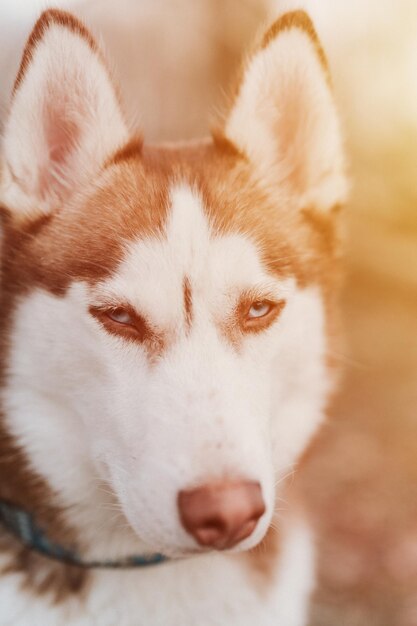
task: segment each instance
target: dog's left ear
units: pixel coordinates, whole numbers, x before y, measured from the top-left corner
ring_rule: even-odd
[[[343,149],[337,113],[330,84],[326,59],[310,19],[304,11],[295,11],[282,15],[267,32],[246,67],[231,109],[222,130],[224,136],[248,157],[258,178],[276,194],[278,189],[283,200],[301,209],[310,208],[326,211],[345,200],[346,186]]]
[[[2,150],[1,200],[17,221],[30,220],[49,213],[60,206],[98,172],[105,159],[128,139],[128,133],[108,71],[99,49],[85,26],[69,13],[52,9],[44,12],[36,23],[25,48],[20,69],[16,81],[9,115],[5,128]]]

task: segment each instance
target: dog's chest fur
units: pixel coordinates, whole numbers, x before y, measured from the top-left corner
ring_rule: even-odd
[[[115,571],[97,571],[90,573],[84,587],[63,601],[54,601],[54,587],[50,593],[38,593],[24,586],[25,574],[13,573],[3,577],[0,590],[1,624],[17,626],[88,626],[141,626],[147,624],[154,626],[194,626],[199,623],[208,626],[223,626],[234,624],[241,626],[275,626],[281,624],[288,626],[300,626],[305,623],[308,607],[306,601],[314,582],[313,550],[309,530],[301,525],[295,523],[284,537],[284,542],[272,576],[253,568],[245,556],[229,557],[218,555],[197,558],[152,567],[145,570]],[[3,557],[0,562],[6,563],[9,559]]]

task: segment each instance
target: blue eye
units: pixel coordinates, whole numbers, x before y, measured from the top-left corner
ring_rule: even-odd
[[[248,319],[256,319],[261,318],[265,316],[270,312],[272,308],[272,304],[267,301],[256,301],[252,303],[252,304],[248,312]]]
[[[120,324],[129,325],[134,325],[134,320],[130,314],[127,310],[120,307],[113,310],[109,310],[106,314],[111,320]]]

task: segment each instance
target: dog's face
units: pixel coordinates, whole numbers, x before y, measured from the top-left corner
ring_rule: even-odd
[[[264,535],[274,513],[276,484],[290,469],[321,420],[329,384],[326,358],[329,300],[335,253],[332,209],[344,199],[343,165],[337,120],[320,49],[304,14],[281,17],[251,59],[223,128],[213,139],[180,148],[152,148],[130,139],[106,69],[93,41],[76,20],[53,11],[45,13],[29,42],[18,79],[4,138],[2,197],[6,215],[3,257],[4,332],[9,346],[3,400],[9,432],[24,449],[33,468],[52,486],[60,505],[99,509],[102,498],[99,485],[104,483],[146,550],[180,555],[203,546],[184,521],[181,496],[207,485],[256,485],[263,504],[250,531],[225,546],[243,549],[255,545]]]

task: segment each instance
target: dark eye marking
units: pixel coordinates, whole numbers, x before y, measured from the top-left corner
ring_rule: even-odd
[[[165,343],[162,333],[158,333],[145,318],[128,305],[122,305],[118,306],[91,306],[89,309],[90,314],[99,321],[104,328],[109,333],[128,340],[136,341],[146,346],[154,355],[159,353],[163,350]]]
[[[251,292],[248,292],[241,297],[236,310],[236,315],[238,324],[242,332],[259,332],[264,330],[271,326],[278,317],[285,306],[285,299],[278,300],[269,296],[265,296]]]

